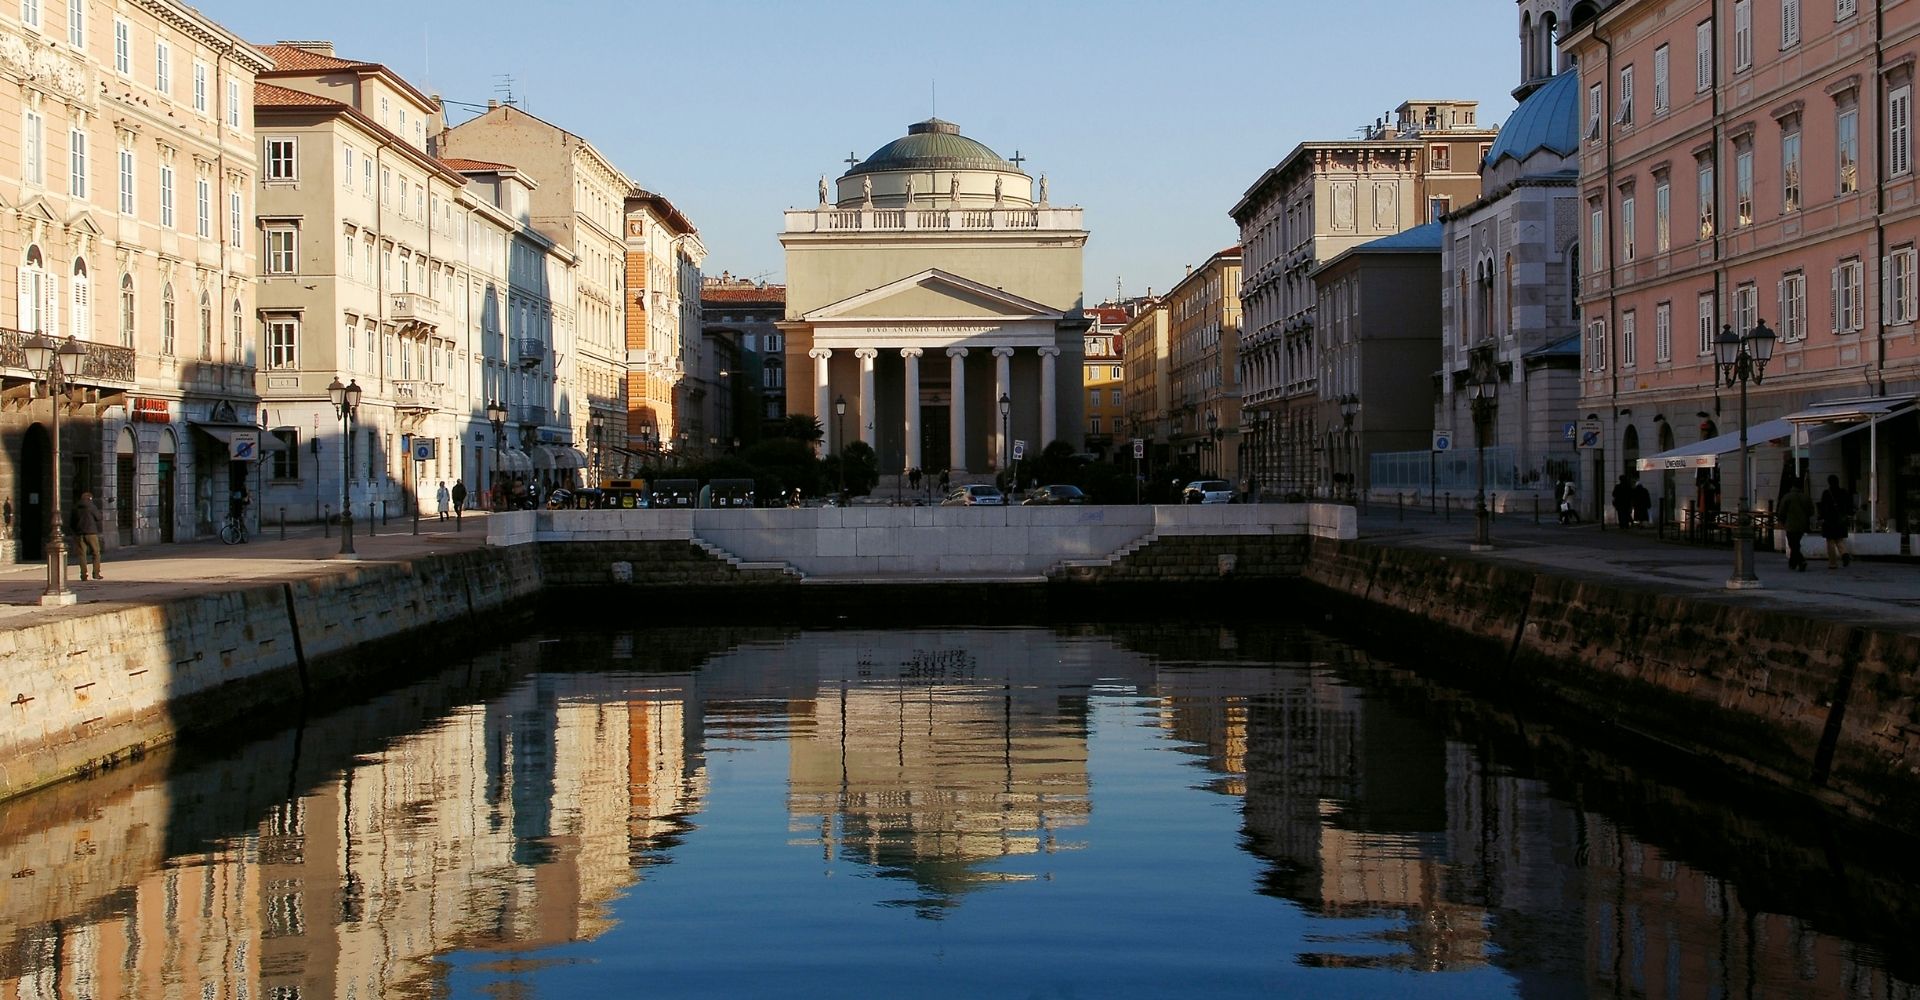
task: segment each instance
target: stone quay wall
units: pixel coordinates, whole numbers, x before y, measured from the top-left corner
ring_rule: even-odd
[[[1544,693],[1594,718],[1683,754],[1710,759],[1897,829],[1920,832],[1920,636],[1756,608],[1735,601],[1548,574],[1524,567],[1354,541],[1314,540],[1302,577],[1349,617],[1363,616],[1371,636],[1418,635],[1423,650],[1434,646],[1427,630],[1397,630],[1403,624],[1435,624],[1467,639],[1443,657],[1467,682]],[[1425,671],[1436,665],[1429,659],[1407,665]]]

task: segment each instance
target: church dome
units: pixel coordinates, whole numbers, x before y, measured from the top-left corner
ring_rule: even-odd
[[[1498,136],[1481,164],[1483,172],[1491,169],[1505,159],[1523,162],[1543,148],[1561,156],[1572,156],[1579,149],[1579,81],[1577,69],[1567,69],[1528,96],[1501,127]]]
[[[1024,173],[1019,168],[1003,159],[982,143],[961,135],[957,124],[935,118],[909,125],[907,135],[886,144],[843,175],[849,177],[861,174],[900,171],[957,170],[979,170]]]

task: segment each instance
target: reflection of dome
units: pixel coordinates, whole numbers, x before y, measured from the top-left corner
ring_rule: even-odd
[[[957,124],[934,118],[908,126],[908,134],[881,147],[843,176],[892,171],[956,170],[982,170],[1024,173],[979,142],[961,135]]]
[[[1501,127],[1498,136],[1482,163],[1482,171],[1489,170],[1506,157],[1522,163],[1542,148],[1565,157],[1577,152],[1579,144],[1579,82],[1577,69],[1568,69],[1528,96]]]

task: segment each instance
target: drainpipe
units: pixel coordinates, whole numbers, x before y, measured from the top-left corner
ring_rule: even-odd
[[[1722,62],[1719,28],[1721,21],[1719,0],[1712,5],[1709,22],[1712,26],[1710,33],[1710,83],[1713,148],[1709,151],[1709,160],[1713,167],[1713,181],[1712,194],[1715,223],[1713,243],[1713,259],[1714,301],[1718,319],[1725,320],[1724,310],[1726,279],[1724,253],[1725,213],[1721,212],[1723,173],[1719,168],[1718,156],[1725,138],[1720,73]],[[1713,396],[1713,412],[1716,418],[1722,414],[1717,360],[1710,360],[1709,373]]]
[[[1886,144],[1880,141],[1880,132],[1876,127],[1874,134],[1876,157],[1875,219],[1871,252],[1875,258],[1885,262],[1886,171],[1888,166],[1885,153]],[[1885,313],[1887,270],[1884,266],[1880,269],[1881,295],[1877,297],[1880,304],[1877,317],[1876,357],[1868,378],[1870,392],[1877,396],[1885,396],[1886,340],[1886,317]],[[1874,64],[1873,83],[1875,119],[1877,123],[1878,109],[1883,106],[1885,43],[1884,12],[1881,5],[1876,3],[1874,8]],[[1863,131],[1856,125],[1856,136]]]
[[[1617,226],[1611,224],[1603,226],[1602,250],[1605,259],[1596,262],[1607,276],[1608,294],[1604,319],[1613,334],[1609,339],[1608,377],[1609,391],[1608,420],[1612,430],[1607,440],[1616,440],[1620,433],[1618,414],[1619,410],[1621,338],[1618,326],[1617,299],[1618,270],[1615,233]],[[1604,50],[1604,68],[1599,81],[1602,89],[1601,122],[1605,160],[1604,186],[1601,195],[1603,219],[1614,219],[1615,167],[1614,137],[1612,131],[1613,73],[1611,41],[1602,34],[1598,15],[1593,26],[1593,38]],[[1596,520],[1604,522],[1607,481],[1604,449],[1598,461],[1600,472],[1596,484]]]

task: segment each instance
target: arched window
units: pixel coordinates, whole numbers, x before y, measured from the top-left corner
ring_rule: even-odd
[[[120,316],[119,329],[121,346],[134,347],[136,306],[134,284],[131,274],[123,274],[120,286]]]
[[[83,339],[91,339],[91,292],[89,271],[84,258],[76,258],[73,265],[71,296],[72,334]]]
[[[176,299],[172,285],[168,282],[163,288],[161,327],[161,354],[168,357],[175,355],[176,313]]]
[[[17,281],[18,301],[17,321],[20,329],[27,332],[54,334],[48,308],[51,276],[46,272],[44,258],[38,245],[29,245],[26,250]]]
[[[204,290],[199,302],[200,336],[200,349],[199,356],[201,360],[210,361],[213,357],[213,311],[210,296]]]
[[[244,343],[243,339],[244,323],[242,302],[237,298],[232,304],[231,323],[228,342],[228,358],[231,364],[244,364]]]
[[[1536,49],[1531,12],[1523,12],[1520,33],[1522,48],[1521,81],[1530,81],[1537,76],[1535,54]]]

